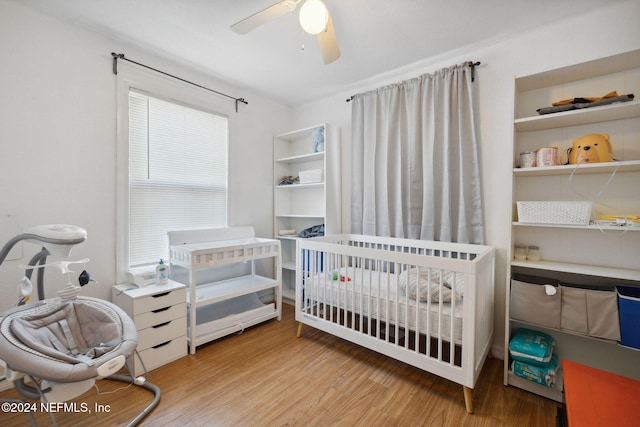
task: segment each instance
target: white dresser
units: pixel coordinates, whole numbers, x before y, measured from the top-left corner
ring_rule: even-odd
[[[112,286],[112,301],[120,307],[131,317],[135,324],[138,332],[138,343],[137,350],[145,366],[135,354],[129,357],[127,361],[128,366],[136,376],[144,374],[144,366],[149,371],[187,355],[186,285],[171,280],[165,285],[151,285],[139,288],[131,284],[123,284]]]

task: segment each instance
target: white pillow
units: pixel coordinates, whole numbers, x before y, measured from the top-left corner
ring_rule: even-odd
[[[427,301],[431,293],[431,302],[439,302],[441,295],[443,302],[450,302],[452,298],[452,292],[450,284],[445,281],[442,287],[442,296],[440,290],[441,275],[439,271],[433,271],[427,268],[421,269],[418,274],[418,269],[414,268],[403,270],[399,277],[399,287],[402,295],[407,295],[412,299],[418,299],[423,302]]]
[[[447,277],[445,277],[445,283],[449,285],[453,290],[455,294],[462,296],[464,292],[464,273],[447,272]],[[451,281],[451,276],[455,275],[455,279]]]

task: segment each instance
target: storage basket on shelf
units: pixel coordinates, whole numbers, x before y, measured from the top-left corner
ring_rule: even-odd
[[[518,222],[533,223],[559,224],[570,225],[588,225],[590,220],[594,202],[576,201],[517,201]]]
[[[311,170],[299,171],[299,178],[300,184],[319,183],[323,181],[323,176],[322,169],[315,169]]]
[[[640,349],[640,330],[637,325],[640,324],[640,288],[623,286],[617,286],[619,319],[620,323],[620,333],[621,337],[620,344],[624,346]]]

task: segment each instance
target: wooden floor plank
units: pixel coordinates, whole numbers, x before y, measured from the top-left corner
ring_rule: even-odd
[[[301,338],[296,338],[297,326],[291,306],[284,305],[282,321],[273,320],[198,348],[195,355],[185,357],[149,373],[148,379],[162,389],[161,404],[140,424],[144,426],[387,426],[500,426],[537,427],[554,426],[557,403],[512,387],[502,385],[502,360],[488,359],[474,391],[474,414],[466,414],[462,386],[309,327],[304,327]],[[59,426],[86,425],[126,425],[151,399],[151,393],[133,386],[110,394],[97,394],[94,388],[73,401],[91,408],[96,404],[110,405],[110,411],[101,413],[78,413],[62,412],[55,414]],[[27,415],[0,413],[0,426],[29,426]],[[102,380],[98,384],[101,392],[111,392],[124,384]],[[53,425],[46,414],[35,413],[39,426]],[[0,393],[0,398],[19,398],[18,393],[13,389]]]

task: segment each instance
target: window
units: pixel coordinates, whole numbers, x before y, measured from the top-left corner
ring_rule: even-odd
[[[228,118],[224,116],[153,97],[143,93],[129,90],[128,136],[129,162],[128,181],[128,268],[155,263],[160,259],[168,257],[167,231],[183,229],[225,227],[227,223],[227,187]]]

